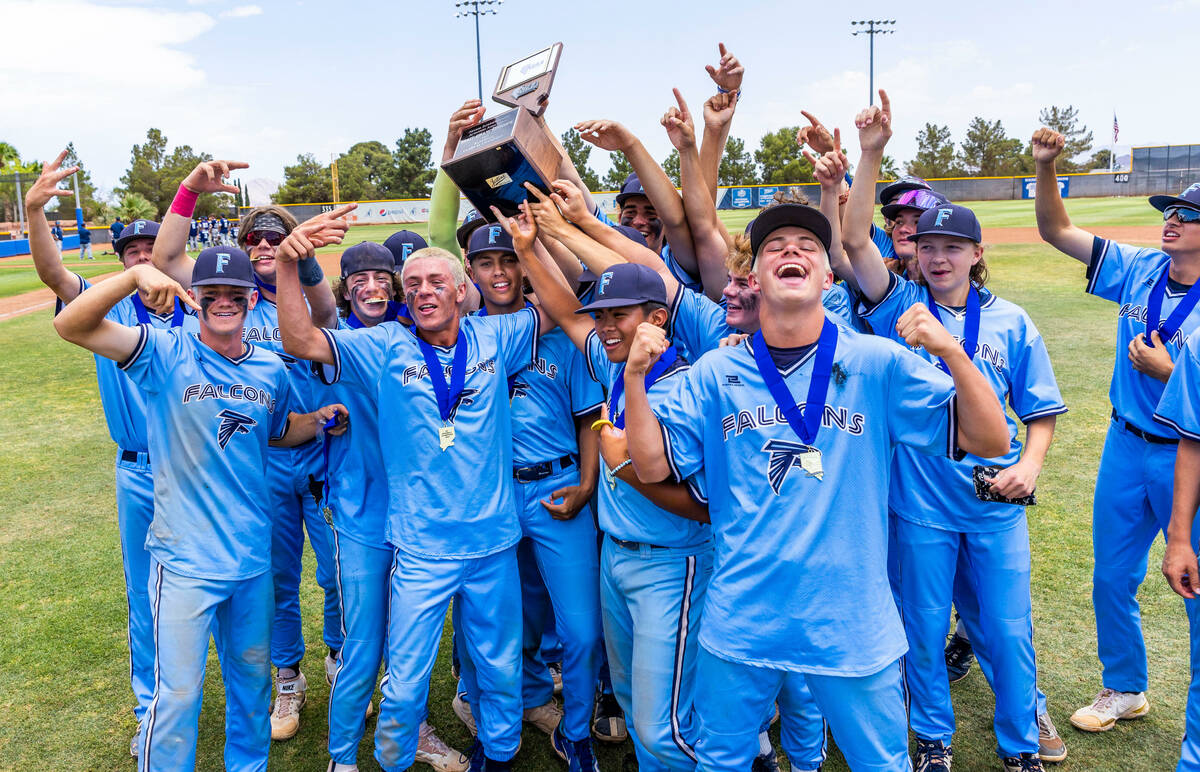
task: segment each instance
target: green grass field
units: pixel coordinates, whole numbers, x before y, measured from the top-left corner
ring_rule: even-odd
[[[46,312],[1,322],[0,385],[10,419],[0,427],[0,446],[8,448],[0,478],[0,593],[0,629],[8,631],[0,659],[0,769],[131,769],[127,742],[135,730],[127,673],[124,595],[113,492],[113,451],[100,410],[91,356],[55,337]],[[988,250],[995,292],[1027,308],[1046,339],[1070,413],[1059,418],[1057,437],[1039,485],[1040,505],[1029,510],[1033,565],[1033,594],[1040,683],[1071,753],[1059,770],[1160,770],[1172,767],[1177,759],[1189,673],[1187,624],[1181,603],[1159,575],[1161,540],[1151,552],[1149,577],[1141,592],[1143,622],[1149,651],[1152,713],[1101,736],[1073,731],[1066,717],[1099,689],[1091,592],[1090,514],[1092,490],[1109,410],[1106,393],[1114,355],[1115,306],[1083,294],[1083,267],[1043,245],[1000,245]],[[316,770],[325,768],[327,688],[321,675],[320,599],[307,553],[302,598],[309,652],[305,665],[310,691],[298,737],[273,747],[271,763],[275,770]],[[952,688],[957,714],[956,769],[998,769],[991,726],[992,696],[978,669]],[[223,690],[214,654],[210,656],[198,762],[201,771],[222,768]],[[431,686],[430,719],[450,744],[467,749],[470,737],[449,709],[454,692],[445,645]],[[544,735],[527,728],[516,767],[528,770],[562,770]],[[617,771],[626,748],[601,748],[601,768]],[[359,755],[363,770],[377,769],[371,758],[372,719]],[[394,227],[352,229],[351,238],[380,238]],[[1143,202],[1112,201],[1114,212],[1130,204],[1129,218]],[[825,770],[846,769],[835,751]]]

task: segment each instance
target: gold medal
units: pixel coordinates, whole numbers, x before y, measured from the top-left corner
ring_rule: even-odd
[[[822,455],[820,450],[814,448],[800,455],[801,467],[809,476],[817,478],[819,480],[823,480],[823,470]]]
[[[449,424],[445,424],[438,429],[438,436],[441,451],[444,451],[454,444],[455,436],[455,429],[453,425]]]
[[[324,518],[328,524],[332,525],[332,510],[327,506],[323,507],[322,512]]]

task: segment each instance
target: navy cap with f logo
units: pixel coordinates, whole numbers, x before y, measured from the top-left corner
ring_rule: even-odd
[[[932,235],[941,235],[965,238],[976,243],[982,242],[981,227],[977,218],[972,210],[964,206],[948,203],[925,210],[918,221],[916,232],[907,239],[916,242],[921,236]]]
[[[1175,205],[1200,210],[1200,183],[1194,183],[1177,196],[1158,195],[1149,197],[1149,203],[1159,211],[1163,211],[1169,206]]]
[[[468,261],[473,259],[483,252],[498,251],[516,255],[511,236],[498,224],[486,224],[477,228],[469,237],[466,257]]]
[[[428,247],[426,240],[418,234],[410,230],[401,230],[391,235],[383,242],[383,246],[390,250],[393,256],[395,266],[401,266],[408,257],[414,252]]]
[[[631,263],[617,263],[606,270],[596,279],[596,291],[593,302],[576,310],[578,314],[588,313],[599,309],[638,305],[649,302],[667,305],[665,286],[661,277],[652,269],[643,265]]]
[[[135,239],[145,239],[154,240],[158,234],[159,224],[150,220],[138,219],[125,226],[114,243],[114,248],[118,256],[122,256],[127,245]]]
[[[242,250],[232,247],[211,247],[202,251],[197,258],[193,270],[191,283],[193,287],[211,285],[224,285],[251,288],[256,287],[252,265],[248,255]]]

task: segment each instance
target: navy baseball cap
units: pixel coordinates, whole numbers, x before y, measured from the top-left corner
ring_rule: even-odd
[[[786,226],[800,227],[813,233],[828,253],[831,244],[832,232],[829,220],[817,209],[803,204],[777,204],[763,210],[752,222],[749,227],[752,253],[756,259],[760,248],[772,232]]]
[[[909,209],[923,211],[949,203],[948,199],[940,193],[931,189],[912,189],[903,192],[891,203],[886,204],[881,207],[881,212],[884,217],[890,220],[895,220],[902,210]]]
[[[249,288],[256,288],[252,265],[249,257],[243,250],[233,247],[210,247],[199,253],[193,268],[191,284],[193,287],[210,285],[225,285]]]
[[[1177,196],[1157,195],[1149,197],[1149,202],[1152,206],[1160,211],[1164,211],[1167,207],[1175,205],[1200,210],[1200,183],[1194,183]]]
[[[917,241],[922,235],[941,235],[965,238],[976,243],[982,242],[981,227],[977,218],[972,210],[964,206],[948,203],[943,206],[928,209],[921,216],[918,222],[916,232],[908,237],[908,241]]]
[[[920,177],[909,175],[901,177],[880,190],[879,197],[880,204],[889,204],[892,198],[904,192],[911,190],[931,190],[931,185]]]
[[[385,246],[372,242],[362,242],[349,248],[343,252],[340,260],[341,276],[345,278],[357,272],[372,270],[385,271],[391,273],[395,272],[396,263],[393,251]]]
[[[470,261],[482,253],[492,251],[498,251],[516,255],[511,236],[498,224],[485,224],[485,227],[478,227],[470,234],[466,256],[466,260]]]
[[[426,240],[418,234],[409,230],[401,230],[391,235],[383,242],[383,246],[390,250],[393,256],[395,266],[400,266],[412,252],[428,247]]]
[[[646,302],[652,302],[667,306],[665,286],[661,277],[652,269],[644,265],[632,263],[618,263],[608,268],[596,279],[595,298],[591,303],[578,309],[575,313],[582,314],[606,308],[639,305]]]
[[[150,220],[140,219],[131,222],[123,228],[113,246],[118,256],[123,256],[124,249],[130,242],[136,239],[149,239],[153,241],[156,237],[160,227],[158,223]]]
[[[456,239],[461,249],[466,250],[468,245],[469,236],[474,232],[474,230],[487,222],[476,209],[470,209],[465,215],[461,224],[456,232]]]
[[[621,190],[615,198],[618,208],[622,207],[627,199],[635,195],[646,195],[645,191],[640,182],[639,176],[635,173],[631,173],[626,179],[622,186]]]

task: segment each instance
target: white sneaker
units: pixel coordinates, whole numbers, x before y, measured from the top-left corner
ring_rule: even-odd
[[[457,717],[461,720],[473,736],[478,736],[477,728],[470,704],[465,699],[465,694],[457,692],[452,702],[452,708]]]
[[[1076,728],[1090,732],[1101,732],[1111,730],[1118,720],[1134,719],[1143,717],[1149,712],[1150,706],[1143,693],[1120,692],[1104,687],[1091,704],[1079,709],[1070,717],[1070,721]]]
[[[524,721],[532,724],[548,735],[552,735],[563,718],[563,710],[553,698],[544,704],[524,711],[523,716]]]
[[[336,763],[331,759],[327,768],[326,772],[359,772],[359,767],[355,764],[348,765]]]
[[[138,758],[139,752],[138,740],[139,734],[135,733],[132,738],[130,742],[130,756],[135,759]]]
[[[427,764],[438,772],[466,772],[469,767],[470,758],[447,745],[436,733],[434,728],[426,722],[422,722],[419,731],[419,740],[415,760]]]
[[[276,676],[276,699],[270,717],[272,740],[288,740],[295,736],[298,731],[300,723],[299,713],[306,701],[306,678],[298,671],[296,677],[284,680]]]
[[[337,663],[335,658],[327,654],[324,659],[324,667],[327,684],[332,687],[337,670]]]

